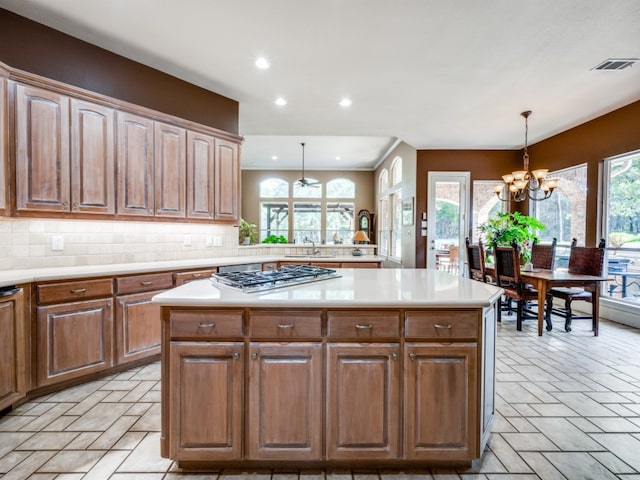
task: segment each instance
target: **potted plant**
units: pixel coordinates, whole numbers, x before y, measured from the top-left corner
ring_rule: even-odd
[[[544,224],[537,219],[517,212],[501,212],[478,227],[480,231],[483,243],[491,250],[494,240],[498,246],[509,246],[514,240],[520,246],[523,263],[530,261],[531,251],[531,246],[538,237],[535,232],[546,228]]]
[[[241,218],[239,226],[239,242],[242,244],[248,245],[253,243],[257,243],[258,235],[258,229],[256,224],[250,223]]]

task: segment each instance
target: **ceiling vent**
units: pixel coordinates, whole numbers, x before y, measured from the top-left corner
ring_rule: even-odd
[[[596,66],[590,70],[608,70],[606,71],[615,70],[622,70],[626,68],[631,66],[640,59],[635,58],[619,59],[614,59],[610,58]]]

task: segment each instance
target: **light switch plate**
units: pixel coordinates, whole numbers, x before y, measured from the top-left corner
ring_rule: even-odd
[[[211,235],[207,235],[205,238],[205,246],[208,247],[212,247],[213,245],[213,238]]]
[[[222,236],[218,235],[214,235],[216,236],[213,236],[213,246],[219,247],[222,246]]]
[[[191,236],[185,233],[183,242],[184,246],[191,246]]]
[[[64,237],[61,235],[55,235],[53,236],[52,237],[52,242],[51,247],[52,251],[63,251],[64,249]]]

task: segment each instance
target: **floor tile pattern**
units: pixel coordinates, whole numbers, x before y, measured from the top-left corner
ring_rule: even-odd
[[[227,470],[218,472],[185,472],[159,454],[160,404],[160,365],[156,363],[35,399],[0,417],[0,480],[34,479],[193,480],[433,480],[577,480],[640,479],[640,330],[602,320],[599,338],[589,331],[589,321],[575,322],[572,333],[564,332],[562,319],[554,320],[554,330],[538,338],[535,322],[525,320],[523,332],[515,331],[515,317],[505,315],[498,329],[496,420],[487,450],[469,469],[435,469],[413,472],[382,471],[270,472],[247,472]]]

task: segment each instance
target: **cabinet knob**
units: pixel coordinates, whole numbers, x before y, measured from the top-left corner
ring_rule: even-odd
[[[240,356],[238,352],[234,352],[232,356],[233,359],[235,360],[239,359],[239,355]]]
[[[257,360],[258,358],[258,353],[255,353],[255,352],[251,355],[251,359],[253,360]]]
[[[74,208],[78,208],[79,207],[79,203],[77,202],[73,202],[73,204],[72,204]]]
[[[391,354],[391,359],[395,361],[396,360],[398,359],[398,354],[394,352],[394,353]]]
[[[416,354],[410,353],[409,356],[410,360],[415,361],[417,357]]]
[[[68,203],[69,202],[65,201],[63,203],[62,201],[62,206],[64,207],[68,207]]]

